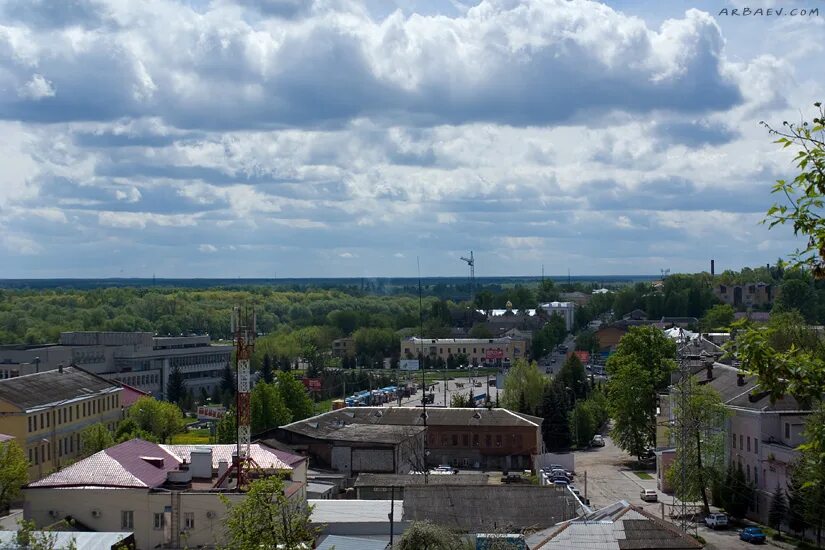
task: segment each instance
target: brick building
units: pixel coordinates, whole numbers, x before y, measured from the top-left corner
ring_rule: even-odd
[[[372,444],[380,444],[381,438],[403,426],[399,434],[409,433],[410,428],[425,428],[426,446],[425,460],[428,466],[447,464],[462,468],[499,469],[521,469],[531,467],[532,457],[541,451],[541,418],[515,413],[506,409],[460,408],[428,408],[424,418],[424,409],[416,407],[348,407],[289,424],[261,437],[273,437],[287,445],[304,445],[303,439],[310,437],[320,444],[335,445],[332,438],[354,438],[347,433],[353,430],[353,426],[361,426],[359,436],[361,445],[370,441],[365,428],[373,429]],[[316,452],[316,459],[323,461],[323,456]]]

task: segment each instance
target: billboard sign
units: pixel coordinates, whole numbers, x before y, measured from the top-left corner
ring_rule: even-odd
[[[218,405],[212,405],[208,406],[199,406],[197,409],[197,416],[199,421],[214,420],[220,420],[224,416],[226,412],[226,408],[222,406]]]
[[[485,358],[488,360],[504,359],[504,353],[502,349],[498,348],[499,349],[490,349],[486,350],[485,354]]]
[[[322,386],[321,379],[317,378],[302,378],[302,382],[309,391],[321,391]]]
[[[401,370],[410,371],[419,370],[419,360],[410,360],[404,359],[399,361],[399,369]]]

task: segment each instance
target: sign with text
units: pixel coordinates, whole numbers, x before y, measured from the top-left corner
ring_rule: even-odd
[[[199,406],[197,409],[197,414],[198,420],[202,421],[207,420],[220,420],[224,416],[226,412],[226,408],[222,406],[216,405],[218,406]]]
[[[503,359],[504,355],[503,349],[490,349],[486,350],[485,354],[485,358],[488,360]]]
[[[419,370],[419,360],[411,360],[403,359],[405,360],[400,360],[399,365],[399,369],[407,371]]]

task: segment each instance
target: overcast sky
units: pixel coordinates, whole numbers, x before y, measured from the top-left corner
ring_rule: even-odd
[[[719,270],[772,262],[799,246],[788,229],[769,230],[758,223],[773,199],[769,191],[774,179],[795,176],[788,151],[780,151],[758,121],[797,120],[825,95],[825,2],[821,0],[624,0],[604,3],[582,0],[151,0],[5,0],[0,9],[0,277],[270,277],[415,276],[417,255],[424,275],[465,275],[460,256],[475,251],[478,276],[558,274],[650,274],[707,270],[713,257]],[[745,8],[784,8],[782,16],[732,16],[722,12]],[[789,16],[792,8],[820,9],[820,16]]]

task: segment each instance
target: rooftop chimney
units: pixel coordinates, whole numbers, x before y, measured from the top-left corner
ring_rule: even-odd
[[[712,258],[711,263],[711,268],[710,272],[712,277],[714,276],[715,272],[715,262]]]
[[[190,452],[190,470],[192,473],[192,478],[207,479],[212,479],[212,449],[209,447],[197,447]]]
[[[744,373],[738,373],[737,376],[737,385],[740,386],[744,386],[745,384],[745,377]]]

